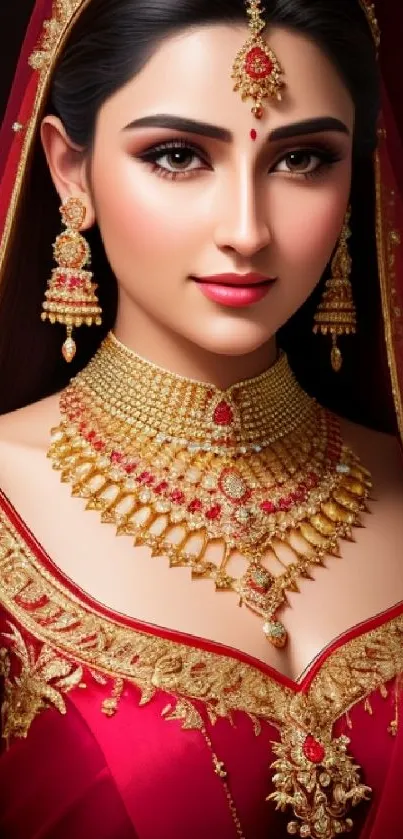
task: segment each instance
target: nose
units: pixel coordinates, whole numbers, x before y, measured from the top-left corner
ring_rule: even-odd
[[[216,203],[217,211],[216,215],[215,244],[221,249],[230,249],[247,258],[252,256],[268,246],[272,240],[268,215],[267,198],[267,187],[256,185],[254,175],[246,164],[229,177],[227,183],[220,188],[220,195]]]

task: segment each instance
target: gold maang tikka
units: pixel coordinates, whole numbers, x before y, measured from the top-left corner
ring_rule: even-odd
[[[260,0],[247,0],[247,14],[249,18],[249,28],[251,33],[246,43],[237,54],[234,64],[231,78],[235,79],[234,91],[240,91],[243,100],[253,99],[252,113],[257,119],[261,119],[263,115],[263,100],[268,97],[281,101],[282,97],[281,91],[284,86],[283,76],[284,72],[273,50],[266,44],[261,35],[266,25],[262,15],[264,10],[261,6]]]

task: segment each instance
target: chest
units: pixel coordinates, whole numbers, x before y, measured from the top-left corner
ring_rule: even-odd
[[[263,633],[261,619],[246,608],[239,608],[239,598],[233,592],[216,592],[211,579],[192,580],[189,568],[172,568],[166,555],[151,557],[151,550],[145,546],[133,546],[133,540],[127,535],[117,536],[115,526],[101,523],[98,511],[86,511],[84,499],[72,498],[69,486],[60,482],[41,452],[30,453],[28,460],[24,451],[16,450],[11,469],[4,468],[5,490],[24,521],[56,566],[82,590],[114,611],[153,624],[236,648],[272,666],[292,679],[300,674],[333,639],[375,614],[379,614],[403,598],[403,576],[401,572],[403,538],[402,497],[380,497],[371,504],[372,514],[364,514],[363,527],[354,531],[355,542],[341,541],[339,557],[330,557],[312,571],[312,579],[299,579],[298,590],[287,592],[287,602],[280,615],[290,636],[286,650],[278,651],[269,644]],[[245,560],[240,556],[234,560],[234,573],[238,572]],[[27,469],[33,481],[21,481],[19,476]],[[210,560],[216,560],[212,551]]]

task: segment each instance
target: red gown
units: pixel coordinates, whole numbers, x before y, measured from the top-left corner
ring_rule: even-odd
[[[360,769],[360,781],[373,789],[370,799],[350,809],[352,839],[398,839],[403,836],[401,805],[403,770],[403,726],[399,726],[400,678],[403,671],[403,603],[345,633],[321,653],[299,682],[293,682],[253,658],[223,646],[137,622],[114,613],[96,603],[60,574],[6,499],[0,495],[0,668],[3,675],[2,740],[0,759],[0,836],[4,839],[186,839],[237,839],[282,839],[288,836],[287,823],[302,825],[289,806],[283,814],[268,797],[279,785],[274,778],[275,744],[300,731],[314,777],[323,776],[323,756],[343,733],[348,736],[347,755]],[[319,722],[323,736],[308,734],[313,718]]]

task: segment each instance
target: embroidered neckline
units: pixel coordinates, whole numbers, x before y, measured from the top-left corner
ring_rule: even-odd
[[[274,686],[289,696],[310,693],[317,685],[327,682],[327,671],[331,671],[333,663],[350,663],[354,658],[355,649],[375,642],[378,648],[380,636],[391,634],[393,627],[403,627],[403,601],[343,632],[326,646],[304,670],[300,677],[293,679],[282,674],[269,665],[248,654],[220,643],[139,621],[104,606],[82,590],[57,568],[4,494],[0,490],[0,601],[19,624],[44,643],[50,643],[85,664],[97,666],[110,676],[130,678],[132,674],[121,671],[121,663],[115,661],[116,670],[99,657],[96,663],[91,657],[95,652],[87,641],[83,646],[83,633],[76,637],[79,624],[95,626],[104,640],[114,634],[130,639],[138,639],[143,648],[155,643],[166,648],[166,652],[177,649],[182,657],[188,653],[190,658],[205,657],[213,663],[215,657],[230,670],[239,668]],[[401,671],[396,660],[397,670],[383,662],[381,685]],[[403,671],[403,649],[401,667]],[[94,642],[93,630],[90,634]]]
[[[112,685],[111,695],[102,702],[102,712],[111,717],[117,712],[125,684],[133,684],[140,692],[140,705],[147,704],[159,691],[171,698],[162,715],[167,719],[179,721],[184,729],[192,728],[206,734],[204,714],[213,725],[219,718],[231,719],[233,712],[244,712],[252,721],[257,735],[263,721],[279,729],[281,740],[273,745],[274,792],[269,796],[282,811],[292,807],[295,820],[288,823],[288,833],[320,839],[331,839],[352,826],[349,809],[369,797],[371,790],[361,781],[360,771],[347,752],[349,737],[333,737],[333,723],[377,689],[384,695],[386,684],[403,671],[403,612],[401,604],[362,625],[341,636],[321,653],[299,684],[287,679],[262,663],[237,651],[142,624],[136,630],[131,619],[109,615],[84,595],[79,597],[61,574],[50,570],[53,565],[7,500],[0,493],[0,601],[11,619],[1,637],[0,674],[5,678],[5,700],[2,708],[3,736],[25,737],[35,717],[49,706],[66,713],[64,694],[91,681]],[[10,663],[18,662],[16,671]]]

